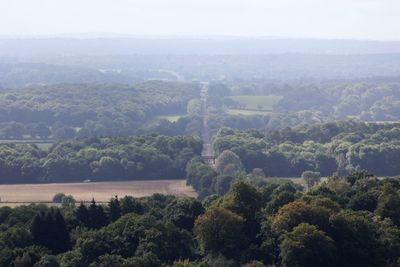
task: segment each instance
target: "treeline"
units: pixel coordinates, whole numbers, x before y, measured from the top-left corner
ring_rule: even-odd
[[[375,78],[365,79],[352,81],[336,80],[316,82],[307,79],[289,82],[257,80],[251,81],[227,81],[223,83],[210,83],[208,98],[209,112],[208,125],[212,134],[216,134],[221,127],[244,130],[253,128],[263,131],[279,130],[304,124],[315,124],[327,122],[333,120],[356,119],[369,122],[395,122],[400,120],[400,82]],[[273,107],[271,112],[250,111],[246,114],[245,110],[231,110],[232,101],[229,96],[245,96],[271,95],[283,97]]]
[[[286,111],[294,111],[310,109],[318,110],[336,118],[344,118],[350,116],[356,116],[363,120],[370,121],[392,121],[400,119],[400,83],[380,82],[376,83],[366,82],[355,82],[351,83],[339,83],[308,86],[302,86],[298,88],[285,88],[285,98],[278,104],[277,109],[282,109]]]
[[[127,68],[123,66],[116,66],[110,62],[104,65],[98,66],[92,60],[91,64],[76,64],[76,61],[66,65],[64,59],[60,62],[59,58],[34,59],[30,58],[22,61],[8,58],[1,58],[0,67],[0,87],[9,88],[16,88],[37,85],[44,85],[71,83],[135,83],[144,82],[150,79],[164,79],[172,81],[178,80],[175,76],[162,71],[152,70],[141,64]],[[72,59],[78,61],[80,57]]]
[[[220,128],[225,127],[242,130],[251,129],[256,129],[260,131],[268,131],[284,129],[284,128],[297,126],[303,124],[316,124],[325,122],[331,120],[320,112],[316,111],[283,112],[275,112],[267,113],[264,115],[259,114],[257,115],[236,115],[228,114],[222,109],[211,108],[209,111],[209,125],[211,133],[216,134]]]
[[[113,197],[107,205],[99,205],[94,200],[89,205],[67,206],[60,208],[50,208],[43,205],[20,206],[13,209],[6,207],[0,208],[0,266],[76,266],[122,266],[126,267],[139,266],[207,267],[218,266],[237,267],[276,266],[397,266],[400,262],[400,180],[391,178],[381,180],[366,172],[358,172],[344,177],[332,177],[304,193],[298,190],[292,182],[273,181],[257,186],[242,180],[234,183],[224,196],[211,196],[201,201],[188,198],[178,198],[159,194],[139,199],[131,197]]]
[[[202,147],[201,139],[190,136],[178,136],[172,137],[157,135],[146,135],[146,136],[103,138],[93,138],[81,140],[57,142],[47,151],[43,151],[35,145],[27,144],[0,144],[0,183],[52,182],[71,181],[81,181],[87,179],[99,181],[104,180],[160,179],[185,178],[185,168],[188,161],[193,158],[200,155]]]
[[[305,80],[293,81],[288,83],[280,82],[258,80],[257,82],[232,84],[229,94],[238,95],[279,95],[283,97],[274,107],[274,112],[297,112],[312,111],[316,114],[320,113],[326,117],[340,119],[351,117],[356,117],[365,121],[396,121],[400,119],[400,86],[399,79],[388,80],[371,77],[352,81],[340,80],[334,80],[319,82]]]
[[[156,115],[175,114],[186,114],[188,101],[199,96],[199,88],[196,84],[158,81],[151,81],[135,85],[111,84],[65,84],[46,86],[36,86],[19,89],[0,90],[0,137],[8,139],[19,139],[27,135],[33,138],[42,137],[46,138],[50,137],[62,139],[77,137],[81,138],[95,136],[111,136],[130,135],[139,133],[146,123],[152,120]]]
[[[225,128],[220,129],[215,137],[213,145],[217,155],[228,149],[239,157],[247,173],[256,168],[261,168],[267,176],[292,177],[299,177],[305,171],[314,171],[319,172],[324,176],[328,176],[334,173],[345,174],[358,169],[367,169],[380,176],[392,176],[400,174],[400,124],[381,125],[377,124],[370,124],[354,121],[341,121],[311,125],[304,125],[292,128],[286,128],[282,130],[269,132],[265,134],[255,130],[237,131]]]
[[[201,132],[202,121],[200,115],[196,115],[192,116],[182,116],[176,121],[170,121],[166,119],[147,119],[150,121],[141,124],[136,128],[130,128],[131,126],[125,125],[126,129],[117,128],[105,129],[100,122],[96,125],[99,127],[95,129],[91,129],[76,127],[72,127],[58,123],[48,127],[44,122],[23,124],[25,123],[12,122],[0,123],[0,139],[11,142],[27,141],[32,142],[41,142],[59,140],[82,139],[99,136],[104,136],[105,133],[108,136],[126,136],[134,134],[138,135],[143,134],[158,134],[171,136],[182,135],[189,135],[200,136]],[[117,134],[121,131],[121,135]]]

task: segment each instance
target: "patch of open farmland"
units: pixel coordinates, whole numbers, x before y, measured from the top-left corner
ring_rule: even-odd
[[[175,122],[179,120],[179,118],[180,118],[185,115],[181,114],[179,115],[168,115],[160,116],[156,117],[159,119],[163,119],[167,120],[171,122]]]
[[[265,115],[271,113],[267,111],[245,110],[241,109],[227,109],[226,112],[227,114],[232,115],[239,115],[248,116],[261,115]]]
[[[282,98],[282,96],[271,95],[265,96],[258,96],[245,95],[241,96],[233,96],[227,97],[232,100],[235,104],[229,105],[231,108],[255,110],[266,111],[272,111],[275,104],[279,102]]]
[[[22,204],[40,202],[51,202],[54,195],[59,192],[72,195],[77,201],[89,201],[93,198],[99,202],[105,202],[115,195],[122,197],[127,195],[137,197],[149,196],[157,193],[173,195],[180,197],[196,197],[196,194],[192,187],[186,185],[185,180],[148,180],[146,181],[131,181],[109,182],[75,183],[32,184],[24,184],[0,185],[0,192],[1,204],[6,205],[7,202],[14,203],[18,202]]]

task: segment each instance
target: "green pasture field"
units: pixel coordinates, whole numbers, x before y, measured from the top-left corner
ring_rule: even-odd
[[[48,151],[53,144],[54,143],[36,143],[36,144],[39,148],[43,150]]]
[[[177,114],[173,115],[169,115],[157,116],[158,119],[163,119],[167,120],[171,122],[175,122],[179,120],[180,118],[184,116],[184,114]]]
[[[232,115],[241,115],[248,116],[261,115],[265,115],[271,113],[267,111],[245,110],[243,109],[227,109],[226,112],[227,114]]]

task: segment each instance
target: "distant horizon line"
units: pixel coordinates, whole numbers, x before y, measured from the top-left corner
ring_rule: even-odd
[[[361,38],[339,37],[319,37],[285,36],[270,36],[266,35],[264,36],[230,35],[217,34],[199,35],[175,34],[137,34],[123,33],[101,32],[91,32],[81,33],[65,33],[43,34],[0,34],[0,39],[55,39],[59,38],[78,39],[110,39],[114,38],[127,39],[178,39],[207,40],[205,39],[214,40],[306,40],[329,41],[335,40],[336,41],[353,41],[376,42],[400,42],[400,39],[373,39]]]

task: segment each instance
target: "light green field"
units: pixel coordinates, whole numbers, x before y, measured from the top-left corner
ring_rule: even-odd
[[[53,144],[54,143],[36,143],[36,144],[39,148],[43,150],[48,151]]]
[[[233,96],[229,97],[229,98],[238,103],[239,103],[240,107],[239,109],[252,110],[267,111],[271,111],[273,110],[273,106],[280,101],[283,97],[281,96],[272,95],[266,96],[255,96],[245,95],[243,96]]]
[[[182,115],[169,115],[161,116],[157,116],[158,119],[165,119],[171,122],[175,122],[179,120],[179,118],[183,117],[185,115],[180,114]]]
[[[226,112],[227,114],[232,115],[242,115],[246,116],[261,115],[265,115],[271,112],[267,111],[260,111],[252,110],[234,109],[227,109]]]

